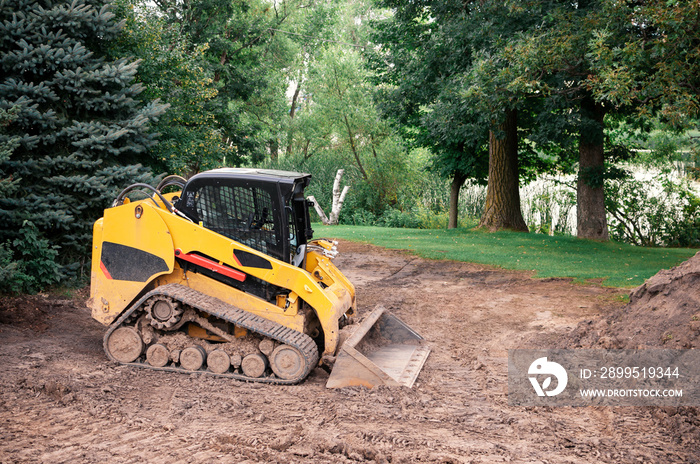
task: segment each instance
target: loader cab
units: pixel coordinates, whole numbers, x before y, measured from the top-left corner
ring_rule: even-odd
[[[304,196],[304,190],[312,177],[308,174],[283,171],[236,168],[225,168],[205,172],[192,177],[185,186],[176,207],[196,223],[204,227],[279,260],[303,267],[307,241],[312,237],[307,202]]]

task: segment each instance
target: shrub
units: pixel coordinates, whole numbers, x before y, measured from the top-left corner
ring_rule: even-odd
[[[50,245],[48,240],[42,237],[35,225],[29,221],[25,221],[20,232],[21,238],[0,245],[0,293],[35,293],[47,287],[60,281],[63,277],[60,266],[55,262],[58,255],[58,247]]]
[[[700,224],[700,199],[688,181],[677,176],[670,170],[643,170],[636,169],[629,178],[607,182],[606,187],[606,207],[610,216],[609,221],[610,234],[613,239],[641,246],[675,246],[696,247],[700,246],[698,231]]]
[[[375,215],[368,211],[363,210],[359,209],[354,211],[350,214],[345,214],[341,215],[341,219],[340,223],[348,225],[358,225],[362,226],[375,225],[377,221],[377,219]]]
[[[378,220],[380,226],[398,228],[423,228],[419,217],[411,211],[402,211],[392,208],[388,208]]]

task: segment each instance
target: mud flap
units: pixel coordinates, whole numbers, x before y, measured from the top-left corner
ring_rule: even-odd
[[[382,307],[377,307],[342,345],[327,383],[327,388],[339,388],[347,386],[365,386],[370,388],[379,385],[412,387],[430,352],[430,348],[423,343],[423,338],[406,324]]]

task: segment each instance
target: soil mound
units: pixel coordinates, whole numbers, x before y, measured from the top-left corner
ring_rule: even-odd
[[[627,349],[661,348],[684,349],[700,347],[700,252],[680,265],[669,270],[662,270],[631,293],[629,304],[597,320],[581,321],[571,335],[570,346]]]
[[[26,296],[10,297],[0,298],[0,324],[12,325],[17,327],[29,329],[39,332],[43,332],[49,327],[48,321],[52,316],[55,310],[70,302],[50,299],[40,296]]]
[[[661,271],[631,292],[629,302],[626,306],[614,310],[599,319],[581,321],[572,332],[567,341],[568,347],[619,349],[637,349],[654,348],[687,349],[700,347],[700,252],[675,268]],[[679,441],[691,439],[696,441],[700,430],[700,421],[697,407],[680,407],[676,408],[649,408],[649,412],[667,432]]]

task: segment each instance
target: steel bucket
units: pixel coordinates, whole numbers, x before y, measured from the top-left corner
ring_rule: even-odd
[[[430,352],[430,348],[424,344],[424,339],[400,319],[388,312],[385,308],[380,306],[373,311],[341,346],[326,386],[330,388],[339,388],[349,386],[364,386],[370,388],[379,385],[412,387]]]

